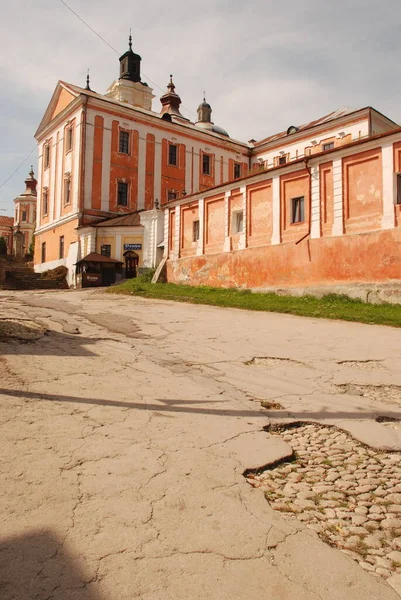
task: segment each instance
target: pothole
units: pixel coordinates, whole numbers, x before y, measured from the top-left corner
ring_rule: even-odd
[[[5,341],[16,340],[25,343],[35,341],[43,336],[46,331],[46,328],[34,321],[28,319],[6,318],[0,318],[0,341]]]
[[[337,361],[337,364],[349,367],[354,368],[365,370],[371,370],[372,368],[379,369],[385,368],[380,360],[343,360],[341,361]]]
[[[376,385],[347,383],[337,385],[336,387],[339,392],[354,395],[362,396],[374,400],[391,404],[397,403],[401,403],[401,386],[395,385]]]
[[[245,365],[262,365],[270,367],[278,366],[282,366],[286,364],[302,366],[305,366],[305,364],[299,361],[294,360],[289,358],[271,357],[253,357],[253,358],[243,363]]]
[[[347,434],[333,427],[301,423],[286,426],[276,433],[291,445],[295,453],[295,460],[273,465],[261,472],[245,472],[248,482],[254,487],[261,488],[272,508],[289,517],[298,519],[317,532],[324,541],[340,549],[357,561],[365,570],[382,577],[389,577],[394,574],[401,574],[401,467],[399,454],[379,452],[360,445]]]
[[[280,403],[272,401],[261,401],[260,403],[262,407],[263,408],[267,410],[284,410],[284,408]]]

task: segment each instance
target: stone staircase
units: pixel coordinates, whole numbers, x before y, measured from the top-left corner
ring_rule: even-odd
[[[4,290],[39,290],[60,289],[64,289],[68,287],[65,280],[42,279],[40,273],[35,273],[33,267],[27,264],[27,263],[8,260],[5,265],[5,279],[0,288]]]

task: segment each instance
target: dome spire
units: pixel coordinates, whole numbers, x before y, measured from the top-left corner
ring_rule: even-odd
[[[140,67],[141,60],[141,56],[133,52],[132,47],[132,34],[130,28],[129,37],[129,49],[119,58],[120,66],[120,79],[125,79],[134,82],[141,82]]]
[[[86,81],[86,85],[85,89],[88,91],[91,91],[90,84],[90,73],[88,68],[87,73]]]
[[[132,40],[131,27],[129,31],[130,32],[129,35],[129,50],[132,51]]]
[[[203,101],[199,106],[197,110],[198,116],[198,123],[212,123],[211,118],[212,109],[209,103],[207,103],[206,98],[206,93],[204,90],[203,95]]]
[[[167,86],[167,91],[160,99],[162,106],[161,115],[168,114],[177,117],[181,119],[188,120],[181,115],[179,108],[181,103],[181,99],[175,91],[175,85],[173,81],[173,76],[174,75],[170,74],[170,80]]]

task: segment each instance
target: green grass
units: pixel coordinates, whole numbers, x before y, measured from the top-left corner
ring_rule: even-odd
[[[382,304],[378,305],[369,304],[343,296],[331,294],[327,295],[320,299],[310,296],[297,297],[289,296],[280,296],[273,293],[253,293],[249,290],[241,290],[229,288],[214,288],[203,286],[197,287],[164,283],[151,284],[149,273],[135,279],[129,280],[120,285],[107,289],[108,293],[140,296],[146,298],[157,299],[251,310],[283,313],[316,318],[338,319],[348,321],[401,327],[401,305]]]

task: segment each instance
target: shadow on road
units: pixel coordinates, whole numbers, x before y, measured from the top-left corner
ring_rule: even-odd
[[[12,328],[6,329],[3,321],[3,327],[0,326],[0,355],[24,355],[47,356],[97,356],[97,354],[90,351],[87,346],[95,345],[98,341],[94,338],[87,338],[80,335],[74,335],[53,331],[46,331],[34,329],[22,321]]]
[[[308,419],[374,419],[380,414],[392,418],[399,419],[401,415],[397,412],[393,412],[384,408],[379,411],[330,411],[325,409],[318,411],[296,411],[256,409],[252,410],[238,410],[197,406],[192,405],[198,405],[222,403],[224,401],[158,399],[154,402],[136,402],[108,400],[96,398],[85,398],[54,394],[48,394],[40,392],[32,392],[0,388],[0,396],[5,396],[53,402],[61,402],[86,405],[87,404],[117,408],[123,408],[170,413],[188,413],[227,417],[246,417],[281,418],[289,416],[295,419],[303,420]]]
[[[105,600],[104,596],[89,590],[86,583],[91,579],[83,573],[77,561],[67,554],[62,546],[62,542],[50,531],[40,531],[6,539],[0,542],[0,596],[2,600],[25,600],[34,599],[43,600],[48,599],[67,600]]]

